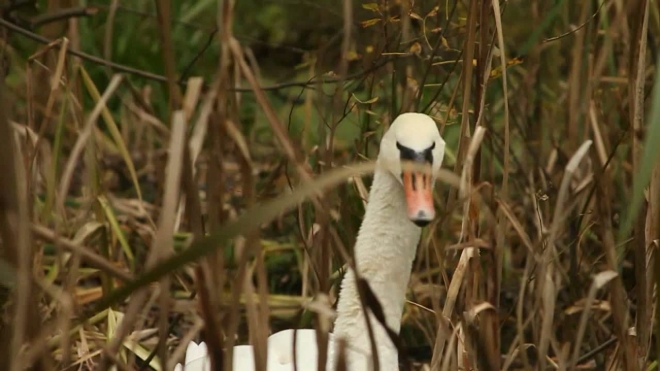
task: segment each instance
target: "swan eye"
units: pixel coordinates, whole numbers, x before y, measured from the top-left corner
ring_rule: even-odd
[[[430,150],[433,150],[435,148],[436,144],[435,140],[430,148]]]
[[[397,141],[396,143],[397,149],[400,149],[398,150],[402,151],[406,148],[403,146]]]

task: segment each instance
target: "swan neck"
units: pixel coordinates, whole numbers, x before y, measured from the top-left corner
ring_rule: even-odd
[[[366,208],[365,216],[357,236],[354,254],[356,268],[362,278],[366,280],[381,305],[388,327],[398,334],[405,300],[405,295],[417,246],[422,230],[407,218],[405,198],[402,185],[390,172],[380,170],[375,173]],[[371,345],[353,270],[348,269],[341,286],[337,308],[337,318],[334,331],[335,339],[346,338],[349,349],[357,349],[360,354],[367,355],[367,359],[371,359]],[[377,346],[381,370],[398,370],[398,354],[388,335],[382,326],[369,311],[371,324]],[[368,370],[364,358],[351,356],[349,370]]]
[[[355,264],[362,278],[366,279],[379,300],[384,307],[402,308],[405,300],[405,291],[407,287],[414,258],[416,254],[416,249],[421,233],[421,228],[417,227],[407,216],[405,198],[402,186],[394,176],[386,171],[379,171],[375,174],[367,205],[364,219],[355,246]],[[389,324],[398,332],[400,319],[400,311],[392,313],[393,318],[386,318]],[[395,287],[396,291],[388,291]]]

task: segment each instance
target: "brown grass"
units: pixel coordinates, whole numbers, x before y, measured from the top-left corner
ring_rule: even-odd
[[[399,113],[419,109],[435,118],[449,145],[437,194],[438,218],[424,231],[411,279],[400,337],[394,337],[405,365],[429,370],[646,370],[657,368],[660,262],[656,249],[660,231],[660,169],[656,163],[660,141],[660,83],[656,72],[660,7],[650,0],[565,2],[473,0],[462,2],[343,2],[318,8],[338,19],[336,35],[308,50],[297,70],[310,81],[267,82],[276,69],[258,56],[237,31],[245,20],[233,0],[217,2],[216,70],[181,80],[182,46],[177,44],[177,3],[161,0],[153,3],[153,40],[158,44],[163,73],[110,63],[121,28],[123,2],[113,1],[106,12],[82,10],[58,16],[57,9],[71,2],[48,0],[55,24],[37,36],[10,18],[1,19],[4,52],[13,63],[9,72],[3,65],[0,86],[0,204],[0,358],[8,370],[169,369],[182,360],[189,340],[207,342],[215,369],[231,367],[233,344],[254,344],[257,369],[265,369],[267,336],[283,328],[317,328],[320,364],[325,364],[330,318],[345,267],[352,265],[353,245],[364,207],[373,162],[380,134]],[[72,15],[101,18],[108,27],[98,48],[106,60],[80,52],[86,36]],[[359,284],[364,310],[382,311],[365,283]],[[37,47],[16,42],[27,37],[49,44]],[[292,4],[279,4],[287,17],[297,13]],[[351,124],[357,134],[342,134]]]

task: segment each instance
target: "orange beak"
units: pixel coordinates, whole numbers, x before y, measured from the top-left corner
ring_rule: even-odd
[[[408,217],[417,225],[422,227],[430,223],[435,218],[435,212],[433,200],[433,192],[431,175],[423,172],[411,171],[403,171],[402,176],[407,206]]]

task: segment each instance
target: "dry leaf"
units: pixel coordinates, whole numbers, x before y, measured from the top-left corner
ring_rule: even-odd
[[[409,52],[414,54],[419,56],[422,50],[421,44],[418,42],[414,42],[416,43],[412,44],[409,50]]]
[[[378,102],[379,97],[374,97],[366,101],[362,101],[355,96],[355,94],[352,94],[353,98],[357,101],[362,104],[368,104],[375,103],[377,100]]]
[[[381,19],[379,18],[375,18],[371,19],[364,21],[361,22],[362,27],[364,28],[372,26],[381,21]]]
[[[490,77],[493,78],[499,77],[502,73],[502,67],[501,65],[496,67],[491,70]],[[514,59],[510,59],[507,63],[507,68],[523,63],[523,60],[520,58],[512,58]]]

